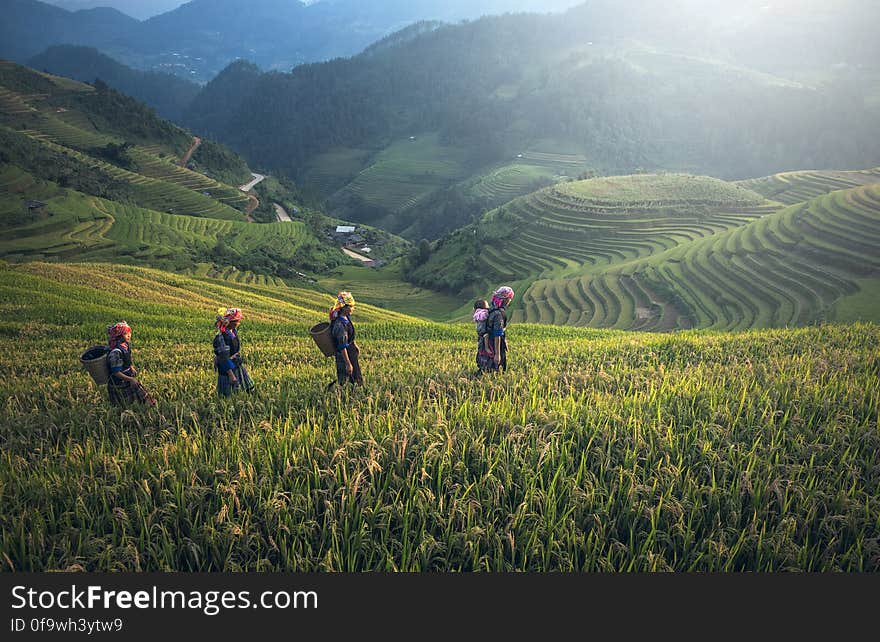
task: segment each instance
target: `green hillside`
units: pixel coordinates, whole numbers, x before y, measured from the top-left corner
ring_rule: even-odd
[[[526,284],[541,276],[574,274],[671,248],[681,243],[735,227],[762,215],[769,210],[762,206],[764,199],[753,192],[716,179],[683,175],[637,175],[593,179],[557,185],[517,199],[489,213],[475,225],[457,232],[440,244],[428,262],[413,272],[416,282],[435,281],[453,289],[466,288],[469,294],[475,295],[501,280]]]
[[[150,109],[98,83],[92,86],[0,61],[0,227],[4,232],[0,255],[10,261],[106,261],[146,265],[187,273],[210,274],[236,282],[275,282],[278,278],[315,282],[302,271],[317,273],[351,262],[324,232],[332,223],[319,212],[303,207],[299,217],[290,223],[253,224],[244,221],[255,201],[235,186],[220,181],[231,180],[237,185],[251,180],[251,172],[242,159],[218,144],[202,140],[155,116]],[[276,220],[272,198],[295,208],[290,199],[298,193],[271,179],[272,188],[258,214],[260,220]]]
[[[580,306],[582,324],[603,327],[643,328],[706,327],[725,329],[791,326],[836,319],[880,321],[880,303],[869,295],[877,290],[880,278],[880,184],[833,192],[784,209],[744,226],[628,265],[571,281],[553,283],[554,291],[581,291],[586,305]],[[543,282],[525,296],[524,305],[535,302]],[[529,307],[522,318],[529,319]]]
[[[0,264],[0,348],[7,357],[0,375],[0,400],[6,419],[0,423],[0,480],[4,509],[0,514],[0,558],[8,571],[813,571],[876,572],[880,488],[877,423],[878,325],[858,325],[728,333],[707,332],[670,335],[522,325],[511,327],[511,371],[499,379],[472,380],[473,327],[429,323],[361,305],[356,311],[366,388],[338,396],[323,392],[333,367],[306,335],[310,323],[326,318],[329,293],[232,284],[123,265]],[[159,405],[120,412],[78,366],[78,355],[104,338],[105,326],[120,317],[133,324],[134,362]],[[214,309],[232,304],[244,308],[243,352],[258,387],[255,395],[220,401],[215,397],[211,344]]]
[[[0,165],[0,226],[6,233],[0,244],[0,256],[12,261],[54,260],[59,261],[104,261],[147,264],[177,271],[188,271],[195,263],[208,262],[228,266],[230,273],[238,265],[238,270],[297,279],[296,268],[319,272],[346,262],[336,247],[317,238],[305,222],[259,224],[164,213],[60,188],[57,184],[40,180],[18,168]],[[32,211],[26,205],[34,199],[45,206]]]
[[[523,293],[511,313],[514,321],[658,331],[697,327],[727,329],[802,325],[822,320],[880,320],[880,308],[871,299],[877,280],[876,256],[880,255],[879,170],[855,172],[798,172],[733,184],[703,177],[675,175],[642,175],[594,179],[557,185],[515,200],[487,214],[477,225],[461,230],[436,245],[429,260],[414,270],[411,277],[418,283],[438,282],[461,291],[462,299],[482,295],[501,282],[511,283]],[[799,203],[785,209],[780,201]],[[816,193],[826,195],[802,202]]]
[[[562,15],[512,14],[429,28],[352,57],[293,67],[289,73],[264,73],[239,61],[210,83],[187,117],[194,123],[210,123],[212,133],[246,157],[319,193],[340,216],[383,226],[414,241],[437,239],[506,201],[565,178],[667,171],[712,176],[733,180],[802,167],[871,167],[880,162],[873,136],[880,126],[880,112],[870,97],[876,94],[876,62],[867,60],[847,65],[811,62],[779,68],[730,55],[744,46],[733,33],[751,35],[769,15],[754,5],[744,12],[753,16],[727,22],[695,0],[669,7],[632,1],[628,13],[619,2],[585,2]],[[853,29],[857,9],[852,6],[836,11],[807,11],[815,20],[810,29],[842,19]],[[770,41],[780,48],[791,34],[776,34]],[[810,48],[814,53],[829,45],[821,36]],[[840,43],[832,48],[837,56],[854,43]],[[223,97],[230,108],[220,111],[214,98]]]
[[[180,166],[180,161],[193,142],[193,136],[157,117],[148,109],[133,100],[102,86],[94,87],[0,61],[0,133],[3,137],[3,162],[16,164],[45,178],[57,179],[63,176],[75,186],[94,195],[103,196],[108,184],[127,184],[126,200],[142,207],[197,216],[243,220],[248,198],[236,188]],[[225,154],[212,143],[205,143],[215,152],[198,155],[200,169],[218,176],[234,177],[246,183],[250,174],[240,160]],[[90,184],[85,178],[91,175],[101,176],[97,184]]]

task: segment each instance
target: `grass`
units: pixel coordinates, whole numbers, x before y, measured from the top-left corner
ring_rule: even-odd
[[[841,298],[834,306],[830,316],[836,321],[842,322],[871,321],[878,319],[878,301],[880,301],[880,279],[862,279],[856,280],[857,292]]]
[[[704,331],[664,334],[511,325],[511,371],[498,379],[472,380],[473,327],[422,322],[359,306],[356,315],[367,387],[337,397],[322,390],[333,368],[306,336],[308,324],[324,315],[323,299],[273,298],[248,289],[136,268],[37,264],[0,268],[0,347],[8,357],[0,374],[0,400],[6,417],[0,426],[0,558],[6,570],[165,571],[820,571],[880,571],[880,434],[877,427],[880,327],[869,324],[726,333]],[[76,362],[82,349],[103,339],[104,326],[122,315],[134,327],[134,361],[159,402],[155,409],[114,410]],[[243,350],[259,390],[255,395],[222,401],[215,397],[210,345],[212,309],[219,304],[244,308]]]
[[[370,151],[353,148],[337,148],[315,156],[310,162],[308,169],[304,172],[303,185],[315,185],[323,195],[329,194],[336,190],[341,188],[350,181],[362,170],[370,155]]]
[[[210,260],[229,266],[236,265],[244,271],[251,264],[269,274],[281,272],[282,276],[291,276],[290,265],[323,265],[327,259],[336,257],[338,249],[320,241],[304,222],[299,220],[288,223],[251,224],[240,221],[205,218],[165,213],[86,195],[40,180],[16,167],[0,165],[0,213],[7,226],[7,237],[0,242],[0,256],[13,260],[108,261],[144,264],[181,270],[195,263]],[[34,215],[24,218],[25,201],[40,198],[46,205],[43,215]],[[261,263],[254,258],[260,253],[268,259]],[[222,253],[218,253],[218,239],[223,241]]]
[[[402,211],[415,205],[418,201],[437,189],[463,178],[465,174],[467,158],[461,149],[441,145],[438,134],[429,133],[418,136],[413,140],[408,139],[395,142],[381,152],[344,188],[345,192],[358,196],[367,204],[395,213]]]
[[[412,285],[402,279],[398,267],[394,265],[379,269],[356,266],[343,266],[335,269],[329,274],[318,279],[319,286],[328,291],[337,292],[343,290],[351,291],[357,301],[362,301],[382,308],[399,311],[406,314],[439,321],[449,319],[450,311],[462,306],[463,301],[455,297]],[[471,301],[465,302],[471,306]]]
[[[708,177],[677,174],[660,175],[652,174],[612,177],[606,177],[568,183],[558,187],[558,191],[563,195],[601,202],[608,202],[617,204],[670,203],[688,202],[693,203],[759,205],[761,201],[753,192],[720,180]]]

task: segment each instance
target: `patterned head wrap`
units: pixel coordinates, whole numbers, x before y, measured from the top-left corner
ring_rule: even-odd
[[[126,333],[130,333],[132,331],[130,326],[123,320],[111,325],[107,327],[107,331],[109,342],[112,347],[116,347],[124,338]]]
[[[115,339],[122,338],[127,333],[131,333],[131,327],[124,320],[111,325],[107,329],[108,337],[111,339]]]
[[[510,303],[514,297],[514,290],[508,286],[501,286],[493,293],[492,300],[494,307],[500,307],[504,304]]]
[[[225,326],[234,321],[241,321],[243,317],[242,311],[238,308],[219,308],[217,311],[217,315],[216,324],[218,327]]]
[[[341,309],[346,306],[355,307],[355,300],[351,293],[346,291],[340,291],[337,296],[333,306],[330,310],[330,317],[332,321]]]

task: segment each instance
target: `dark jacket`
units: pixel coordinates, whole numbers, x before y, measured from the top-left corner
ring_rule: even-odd
[[[214,338],[213,345],[215,356],[215,367],[221,374],[225,374],[234,369],[240,362],[240,340],[236,330],[225,328],[220,330]]]

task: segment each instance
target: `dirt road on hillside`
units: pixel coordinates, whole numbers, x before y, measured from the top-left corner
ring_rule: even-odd
[[[194,137],[192,143],[190,147],[183,157],[180,162],[180,167],[186,167],[191,158],[192,155],[201,143],[203,141],[198,137]]]
[[[259,183],[266,178],[266,176],[252,172],[253,180],[246,184],[239,187],[240,191],[246,192],[250,191],[255,185]]]
[[[292,220],[286,211],[281,205],[277,203],[273,203],[276,213],[279,222],[292,222]]]

